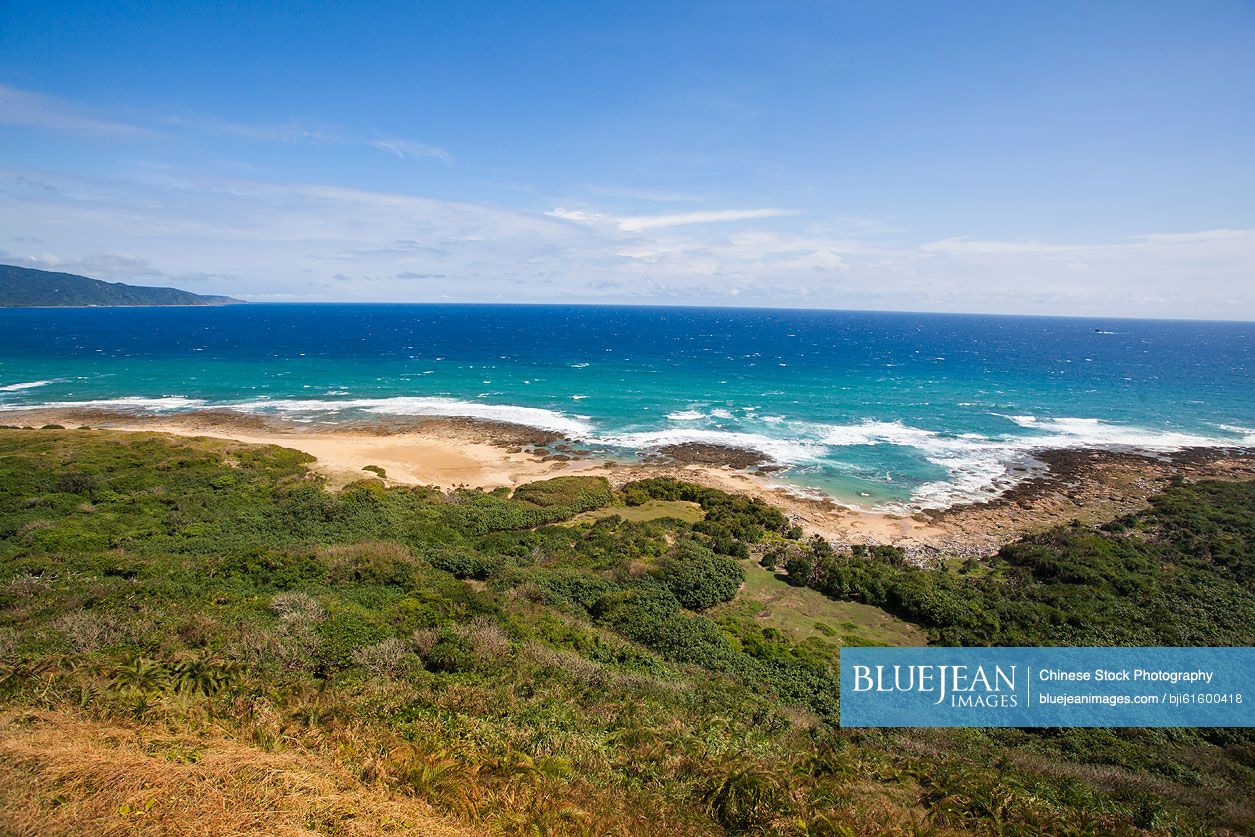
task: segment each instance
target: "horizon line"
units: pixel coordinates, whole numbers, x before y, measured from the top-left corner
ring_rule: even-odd
[[[602,307],[721,310],[736,311],[774,311],[828,313],[905,314],[947,316],[1114,320],[1128,320],[1158,322],[1189,322],[1255,324],[1255,318],[1228,319],[1201,317],[1144,316],[1120,314],[1022,313],[970,311],[934,311],[915,309],[848,308],[836,307],[801,307],[762,305],[730,305],[697,303],[603,302],[534,302],[431,300],[412,301],[396,300],[258,300],[245,297],[242,302],[251,305],[453,305],[466,306],[596,308]],[[176,307],[172,306],[97,306],[102,307]],[[199,296],[227,296],[226,294],[206,293]],[[186,307],[232,307],[224,306],[181,306]]]

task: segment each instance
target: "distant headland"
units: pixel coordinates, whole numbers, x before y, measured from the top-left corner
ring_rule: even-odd
[[[69,273],[53,272],[10,265],[0,265],[0,307],[107,307],[130,306],[199,306],[243,304],[242,300],[216,295],[201,295],[175,288],[138,286],[109,282]]]

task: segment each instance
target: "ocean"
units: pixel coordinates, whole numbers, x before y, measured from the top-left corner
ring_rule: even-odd
[[[457,415],[519,423],[554,430],[627,459],[671,443],[698,442],[758,450],[784,468],[771,480],[863,507],[896,510],[937,507],[991,496],[1011,483],[1035,449],[1098,447],[1166,451],[1192,446],[1255,445],[1254,323],[777,310],[572,306],[454,305],[250,304],[224,307],[0,310],[0,410],[35,407],[92,407],[165,413],[213,407],[319,423],[378,416]]]

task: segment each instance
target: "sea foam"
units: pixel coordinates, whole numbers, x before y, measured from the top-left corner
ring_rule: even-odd
[[[587,441],[608,446],[636,450],[650,450],[677,444],[695,443],[750,450],[762,453],[777,464],[795,464],[818,461],[824,455],[824,446],[816,441],[775,437],[757,433],[691,428],[676,428],[659,431],[645,431],[604,435],[591,438]]]
[[[13,392],[26,390],[45,386],[57,381],[54,380],[38,380],[40,381],[21,382],[0,386],[0,392]]]
[[[207,401],[182,396],[144,397],[133,396],[116,398],[75,401],[58,401],[29,404],[7,404],[0,408],[6,410],[52,409],[110,409],[131,412],[167,412],[191,410],[207,406]]]
[[[411,416],[467,417],[528,426],[560,433],[577,438],[585,437],[591,430],[589,423],[560,412],[541,408],[472,402],[440,397],[403,397],[331,400],[305,399],[281,399],[248,401],[222,405],[226,408],[250,413],[335,413],[354,410],[378,415]]]

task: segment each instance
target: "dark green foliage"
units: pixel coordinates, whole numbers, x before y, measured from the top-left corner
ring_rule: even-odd
[[[543,568],[520,573],[508,580],[510,585],[516,587],[529,581],[551,595],[551,602],[565,601],[585,610],[591,610],[603,597],[619,588],[615,583],[587,572],[571,568]]]
[[[783,546],[775,546],[763,553],[760,559],[760,564],[763,568],[768,570],[783,569],[785,561],[789,558],[789,552],[787,548]]]
[[[970,563],[965,571],[912,570],[899,549],[870,547],[837,552],[820,539],[803,543],[781,515],[763,504],[668,479],[632,483],[627,499],[690,499],[707,510],[703,522],[569,519],[614,500],[604,479],[567,478],[491,492],[392,487],[368,478],[332,493],[305,469],[308,456],[279,448],[101,431],[0,431],[0,699],[6,704],[203,729],[268,746],[284,737],[334,753],[350,774],[375,770],[376,756],[429,747],[409,768],[388,768],[413,790],[436,764],[458,773],[451,810],[498,811],[497,832],[522,833],[529,803],[560,787],[572,802],[530,831],[596,833],[894,833],[906,823],[917,830],[1016,833],[1202,833],[1200,822],[1242,832],[1241,808],[1225,809],[1252,781],[1249,734],[1239,730],[856,732],[837,729],[836,630],[799,640],[734,606],[704,610],[733,597],[744,575],[736,557],[752,552],[830,595],[881,605],[929,626],[938,642],[1186,640],[1251,643],[1249,486],[1175,486],[1149,510],[1103,532],[1071,527],[1006,548],[996,561]],[[621,805],[609,820],[578,820],[608,803]]]
[[[389,636],[392,632],[379,613],[353,603],[346,603],[329,612],[316,626],[320,641],[318,656],[323,667],[345,667],[349,665],[354,651],[377,642]]]
[[[758,543],[766,532],[789,533],[792,529],[783,513],[756,498],[736,495],[667,477],[635,481],[627,484],[622,489],[623,501],[629,505],[638,505],[649,500],[680,500],[698,503],[705,512],[705,519],[698,530],[712,533],[715,537],[728,536],[747,543]]]
[[[492,532],[532,528],[565,520],[579,513],[604,507],[614,501],[608,483],[603,477],[561,477],[517,487],[513,496],[508,498],[499,493],[465,490],[455,493],[443,517],[447,524],[470,534],[486,534]]]
[[[735,648],[713,622],[704,618],[687,615],[681,611],[679,601],[666,587],[655,583],[643,583],[604,596],[595,603],[592,612],[599,622],[634,640],[654,649],[668,659],[715,669],[728,669],[733,663]]]
[[[520,486],[514,491],[512,499],[520,503],[539,508],[561,510],[564,519],[582,512],[595,510],[610,505],[614,499],[607,480],[603,477],[589,477],[569,476],[555,478]]]
[[[1255,482],[1233,483],[1202,482],[1195,485],[1175,484],[1155,500],[1151,509],[1098,532],[1082,527],[1064,527],[1005,546],[982,575],[907,567],[900,550],[889,547],[855,547],[849,554],[824,556],[817,550],[790,552],[784,563],[789,579],[840,599],[874,604],[932,629],[934,640],[947,645],[1248,645],[1255,641],[1255,591],[1252,587],[1252,522],[1255,518]]]
[[[1150,511],[1127,521],[1132,525],[1149,530],[1175,553],[1190,556],[1226,570],[1233,579],[1251,589],[1255,584],[1255,491],[1250,490],[1250,483],[1239,483],[1212,481],[1187,486],[1177,481],[1168,491],[1153,498]]]
[[[433,645],[422,654],[423,663],[430,671],[449,673],[470,671],[474,666],[474,649],[469,639],[457,632],[446,628],[440,631]]]
[[[732,599],[745,577],[744,569],[732,559],[716,553],[696,541],[687,539],[679,542],[671,553],[657,565],[655,573],[683,607],[699,611]]]
[[[469,549],[441,546],[436,546],[423,551],[423,557],[435,568],[449,573],[457,578],[464,579],[468,578],[481,580],[485,579],[502,568],[504,560],[498,556],[484,555]]]

